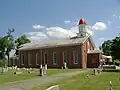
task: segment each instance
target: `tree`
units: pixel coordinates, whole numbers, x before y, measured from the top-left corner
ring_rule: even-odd
[[[15,45],[14,44],[14,39],[12,33],[13,31],[14,33],[14,29],[8,29],[7,36],[5,36],[7,41],[7,45],[6,48],[7,46],[6,54],[8,58],[8,64],[9,62],[9,53],[10,53],[13,48],[14,50]]]
[[[119,37],[115,37],[112,41],[111,50],[111,55],[112,55],[114,59],[120,59],[120,53],[119,55],[120,51],[120,35]]]
[[[103,42],[102,46],[99,47],[103,52],[104,55],[111,55],[111,47],[112,41],[110,40],[106,40],[108,41],[104,41],[104,44]]]
[[[16,53],[14,54],[19,55],[19,51],[18,51],[22,44],[28,43],[32,42],[25,36],[27,35],[23,35],[19,37],[15,40],[16,46]]]

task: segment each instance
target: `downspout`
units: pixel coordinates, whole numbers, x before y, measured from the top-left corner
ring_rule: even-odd
[[[41,64],[39,65],[42,65],[42,58],[43,60],[42,55],[42,49],[41,51]]]

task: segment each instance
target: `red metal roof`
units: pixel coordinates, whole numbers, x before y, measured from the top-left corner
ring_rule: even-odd
[[[86,24],[86,23],[82,17],[79,22],[79,26],[81,24]]]

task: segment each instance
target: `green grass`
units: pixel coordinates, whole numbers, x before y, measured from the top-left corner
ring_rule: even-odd
[[[113,86],[113,90],[120,90],[120,82],[119,77],[120,79],[120,73],[118,72],[105,72],[99,75],[93,76],[92,75],[90,79],[89,79],[85,76],[89,73],[83,73],[76,76],[71,77],[73,78],[68,78],[63,80],[57,81],[55,81],[51,83],[37,86],[32,88],[31,90],[45,90],[49,87],[53,85],[58,85],[60,86],[60,90],[109,90],[109,82],[111,79]]]
[[[62,69],[64,70],[60,69],[49,69],[48,72],[48,76],[56,75],[56,74],[69,72],[75,71],[75,69]]]
[[[39,70],[34,70],[34,72],[33,73],[29,73],[25,70],[21,70],[23,73],[19,75],[15,75],[14,72],[16,70],[9,70],[9,71],[3,74],[0,74],[0,84],[6,83],[9,82],[17,81],[29,79],[34,78],[40,77],[39,74]],[[55,69],[48,69],[48,76],[59,74],[60,73],[71,72],[74,70],[69,70]]]

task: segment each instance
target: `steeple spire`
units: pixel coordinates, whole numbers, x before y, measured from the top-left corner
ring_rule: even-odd
[[[84,19],[82,17],[79,21],[78,25],[79,33],[77,33],[77,36],[80,37],[85,37],[87,32],[86,31],[86,23]]]

